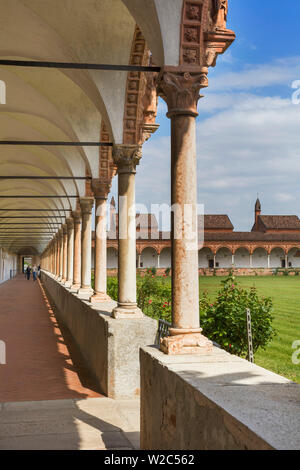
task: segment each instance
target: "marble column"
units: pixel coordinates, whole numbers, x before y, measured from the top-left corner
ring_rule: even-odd
[[[65,286],[69,288],[72,286],[73,282],[73,267],[74,245],[74,220],[71,216],[70,218],[66,219],[67,229],[67,281],[65,282]]]
[[[84,197],[80,199],[80,203],[82,218],[82,224],[81,247],[81,286],[78,292],[79,295],[84,297],[88,299],[93,295],[93,290],[91,286],[91,261],[92,239],[92,210],[94,203],[94,197]]]
[[[107,295],[107,213],[107,199],[110,189],[110,184],[99,179],[92,179],[92,188],[95,199],[95,239],[94,262],[94,293],[89,300],[93,303],[104,302],[111,302],[111,298]]]
[[[267,267],[270,268],[270,257],[271,257],[270,253],[268,253],[267,260]]]
[[[232,267],[236,266],[235,265],[235,256],[233,252],[232,257]]]
[[[253,266],[253,255],[254,254],[250,253],[250,267],[252,270]]]
[[[59,232],[57,232],[55,237],[56,243],[56,264],[55,279],[58,279],[60,274],[60,243]]]
[[[73,264],[73,283],[71,287],[71,292],[78,292],[81,286],[81,211],[73,211],[72,215],[74,222],[74,241]]]
[[[113,152],[113,156],[118,172],[118,206],[119,210],[118,251],[118,306],[113,310],[112,315],[115,318],[123,318],[142,317],[143,315],[136,302],[136,223],[135,200],[135,180],[136,168],[142,155],[141,149],[141,145],[116,145]]]
[[[67,228],[67,224],[63,224],[62,226],[63,234],[63,245],[62,243],[63,249],[63,254],[62,258],[63,260],[62,273],[62,277],[61,282],[64,284],[67,280],[67,257],[68,239]]]
[[[288,264],[288,254],[285,254],[285,268],[287,269],[289,267]]]
[[[207,85],[207,78],[205,73],[194,73],[180,72],[176,69],[164,67],[158,78],[158,93],[166,102],[168,106],[167,116],[171,119],[171,202],[173,210],[171,222],[172,260],[172,328],[170,328],[170,336],[162,339],[160,349],[167,354],[198,354],[211,352],[213,346],[211,342],[201,334],[199,311],[198,243],[197,216],[197,179],[196,156],[196,126],[197,104],[200,97],[199,90]]]
[[[60,281],[62,280],[63,276],[63,230],[61,227],[58,232],[59,234],[59,274],[57,280]]]

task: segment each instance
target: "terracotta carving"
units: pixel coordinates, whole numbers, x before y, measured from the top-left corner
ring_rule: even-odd
[[[213,0],[214,6],[214,14],[215,28],[218,29],[222,30],[226,29],[227,18],[228,12],[228,0]]]

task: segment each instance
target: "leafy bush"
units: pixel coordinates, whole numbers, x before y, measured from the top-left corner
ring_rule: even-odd
[[[169,276],[171,271],[171,267],[167,267],[165,270],[166,277],[167,276]]]
[[[166,278],[166,274],[162,277],[153,274],[148,272],[145,276],[137,279],[137,301],[138,305],[145,314],[153,318],[158,319],[162,318],[171,322],[171,287],[169,279]]]
[[[111,298],[112,299],[116,301],[118,300],[118,278],[114,277],[108,277],[107,280],[107,292],[108,294]]]
[[[274,337],[276,333],[272,327],[273,315],[272,317],[273,305],[271,298],[259,298],[255,287],[252,287],[250,290],[239,288],[235,280],[234,276],[230,275],[226,280],[222,281],[222,287],[218,293],[216,301],[212,303],[205,292],[200,299],[200,310],[201,326],[205,335],[210,339],[216,342],[227,351],[242,357],[247,357],[248,351],[246,309],[250,309],[252,322],[252,330],[253,346],[254,354],[260,347],[265,349],[267,345]]]

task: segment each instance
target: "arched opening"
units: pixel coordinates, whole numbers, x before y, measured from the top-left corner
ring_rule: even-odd
[[[285,264],[285,254],[283,249],[278,247],[272,250],[270,254],[270,268],[282,268],[286,267]]]
[[[160,256],[160,267],[163,268],[170,268],[171,266],[171,248],[165,248],[161,251]]]
[[[250,268],[250,254],[248,250],[248,249],[241,247],[236,250],[234,255],[235,263],[234,263],[236,268]]]
[[[294,268],[300,268],[300,248],[294,247],[296,248],[292,248],[288,253],[288,266]]]
[[[255,249],[252,256],[252,264],[253,268],[268,268],[268,256],[267,252],[264,248],[258,247],[260,248]]]
[[[118,268],[118,253],[117,249],[113,248],[114,247],[109,247],[107,250],[107,268],[110,269],[114,269]]]
[[[232,266],[232,255],[231,251],[227,248],[225,247],[223,247],[219,249],[216,255],[216,267],[219,268],[231,268]]]
[[[151,247],[147,247],[142,251],[141,256],[141,268],[150,268],[154,267],[157,268],[158,266],[158,257],[157,253],[155,249]]]
[[[198,267],[201,268],[213,268],[214,266],[214,256],[212,250],[209,248],[205,247],[198,251]]]

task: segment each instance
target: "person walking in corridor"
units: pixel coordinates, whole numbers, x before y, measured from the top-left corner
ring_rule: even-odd
[[[26,275],[28,281],[30,279],[31,269],[29,265],[28,265],[26,269]]]
[[[37,280],[37,276],[38,270],[35,264],[32,269],[33,275],[33,281],[36,281]]]

